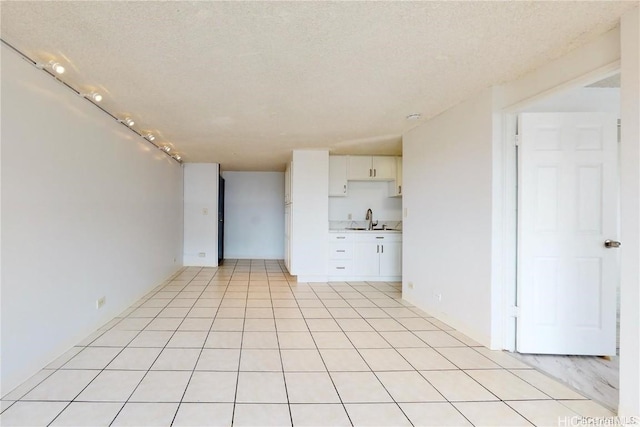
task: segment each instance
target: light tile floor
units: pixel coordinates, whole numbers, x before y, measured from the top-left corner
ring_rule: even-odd
[[[491,351],[402,300],[399,283],[371,282],[315,284],[299,283],[285,272],[281,262],[259,260],[227,261],[219,268],[186,268],[13,391],[2,397],[0,425],[59,426],[267,426],[414,425],[437,426],[499,425],[558,425],[558,417],[611,417],[613,413],[502,352]]]

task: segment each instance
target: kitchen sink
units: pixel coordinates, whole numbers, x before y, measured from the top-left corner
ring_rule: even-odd
[[[360,227],[348,227],[350,228],[345,228],[345,230],[350,231],[397,231],[396,229],[392,228],[374,228],[371,230],[366,229],[368,228]]]

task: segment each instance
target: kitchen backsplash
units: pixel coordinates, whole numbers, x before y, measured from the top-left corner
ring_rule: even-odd
[[[368,209],[372,209],[374,220],[383,219],[395,221],[402,221],[402,198],[397,198],[389,197],[389,183],[376,181],[372,182],[358,181],[348,181],[348,193],[346,197],[329,197],[329,221],[343,221],[349,218],[360,221],[365,220],[366,213]]]
[[[369,222],[365,220],[366,221],[329,221],[329,230],[343,230],[349,228],[367,228]],[[386,224],[386,228],[394,229],[398,230],[402,230],[402,221],[396,221],[374,220],[377,221],[376,229],[385,226]]]

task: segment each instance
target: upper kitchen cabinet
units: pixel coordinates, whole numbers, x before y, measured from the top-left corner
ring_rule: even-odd
[[[369,181],[369,180],[386,181],[391,181],[396,179],[396,158],[392,156],[348,156],[348,180]]]
[[[402,183],[403,185],[402,176],[402,157],[395,157],[396,165],[396,177],[394,181],[389,182],[389,197],[402,197]]]
[[[329,156],[329,196],[334,196],[343,197],[347,196],[347,156]]]

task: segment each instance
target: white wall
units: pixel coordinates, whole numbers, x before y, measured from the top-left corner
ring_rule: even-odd
[[[403,201],[407,214],[403,221],[403,298],[438,317],[487,346],[491,333],[491,262],[492,202],[492,90],[485,90],[472,99],[453,108],[405,134],[403,138]],[[436,298],[436,294],[442,294],[441,302]],[[409,282],[414,284],[413,290],[407,286]]]
[[[364,221],[367,209],[371,208],[374,215],[374,221],[380,220],[385,221],[402,221],[402,199],[398,197],[389,197],[389,186],[387,182],[348,181],[348,191],[346,197],[329,197],[329,220],[334,221],[344,221],[348,220],[348,215],[352,213],[352,220],[357,221]]]
[[[327,273],[328,245],[328,160],[328,150],[294,150],[293,155],[292,167],[291,220],[292,224],[291,241],[291,273],[298,276],[299,281],[326,281]]]
[[[636,8],[625,15],[621,22],[622,60],[621,75],[621,90],[622,94],[621,113],[621,238],[623,245],[621,249],[621,317],[620,340],[620,389],[619,414],[629,416],[638,416],[640,412],[640,340],[640,163],[640,8]]]
[[[215,163],[185,163],[184,168],[184,253],[183,262],[185,266],[218,266],[218,189],[219,165]]]
[[[284,255],[284,172],[222,172],[225,180],[225,221],[224,230],[225,258],[234,259],[283,259]]]
[[[182,242],[182,169],[180,165],[40,70],[36,69],[3,45],[2,50],[2,114],[1,118],[2,164],[2,290],[1,324],[2,332],[2,394],[12,389],[167,278],[179,268]],[[106,303],[100,310],[96,309],[96,299],[106,296]]]

